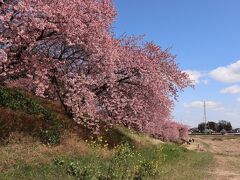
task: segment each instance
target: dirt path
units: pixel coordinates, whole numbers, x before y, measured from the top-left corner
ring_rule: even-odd
[[[214,157],[214,164],[210,170],[209,169],[209,173],[212,175],[212,179],[221,180],[240,180],[240,137],[226,136],[195,136],[195,143],[192,143],[188,148],[193,150],[202,151],[206,151],[212,153]]]

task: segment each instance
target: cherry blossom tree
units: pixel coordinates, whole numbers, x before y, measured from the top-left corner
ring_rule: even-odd
[[[7,58],[7,54],[5,53],[6,52],[0,49],[0,73],[1,71],[0,76],[5,76],[6,74],[4,72],[6,62],[7,64],[8,59]]]
[[[0,82],[6,85],[19,87],[43,97],[60,100],[66,112],[70,116],[78,123],[84,125],[96,133],[99,131],[100,121],[110,124],[119,124],[168,140],[172,140],[186,135],[186,127],[169,120],[174,103],[174,99],[177,99],[178,93],[191,84],[187,74],[182,72],[175,62],[175,57],[167,50],[163,50],[152,42],[145,42],[140,38],[132,37],[116,38],[111,31],[111,26],[116,14],[111,0],[9,0],[1,2],[0,13]]]
[[[81,1],[75,1],[71,0],[67,2],[62,0],[48,1],[33,1],[22,0],[18,1],[9,1],[1,7],[1,39],[4,44],[4,49],[8,54],[9,64],[5,64],[5,79],[17,79],[24,76],[28,82],[33,85],[36,94],[43,97],[47,95],[59,98],[67,110],[64,100],[66,93],[61,91],[61,86],[67,81],[68,73],[74,74],[77,79],[81,79],[88,74],[87,78],[89,82],[94,82],[98,79],[98,83],[107,76],[110,77],[108,71],[112,69],[112,46],[112,37],[109,31],[110,25],[115,15],[115,11],[110,1],[106,0],[98,1],[89,0]]]

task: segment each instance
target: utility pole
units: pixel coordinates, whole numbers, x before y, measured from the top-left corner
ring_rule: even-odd
[[[207,121],[206,108],[206,101],[204,101],[203,103],[204,109],[204,110],[203,114],[204,112],[203,116],[203,120],[205,124],[205,131],[207,127]]]

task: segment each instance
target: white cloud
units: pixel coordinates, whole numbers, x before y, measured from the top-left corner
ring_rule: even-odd
[[[218,112],[218,114],[222,114],[226,116],[237,116],[239,114],[238,111],[236,111],[232,108],[229,107],[227,108],[223,106],[221,106],[223,105],[214,101],[205,101],[206,103],[206,109],[208,110],[212,110]],[[203,109],[204,105],[204,102],[202,101],[193,101],[189,103],[184,103],[184,107],[185,107],[187,111],[191,109],[191,108],[202,109]],[[236,99],[236,100],[240,102],[240,97]]]
[[[234,63],[227,66],[225,66],[219,67],[213,70],[209,73],[210,77],[211,77],[216,80],[221,82],[228,83],[240,82],[240,60],[238,60],[238,61]]]
[[[206,79],[202,81],[204,85],[207,85],[209,82],[210,81]]]
[[[184,72],[188,74],[190,79],[195,83],[193,84],[199,84],[200,82],[200,77],[201,79],[204,75],[202,72],[193,70],[185,70]]]
[[[239,96],[236,100],[236,101],[240,102],[240,98]]]
[[[203,108],[204,104],[204,102],[202,101],[195,101],[188,103],[184,103],[184,107],[187,108]],[[206,101],[206,108],[214,109],[216,110],[221,108],[219,104],[213,101]]]
[[[221,90],[220,93],[225,94],[236,94],[240,93],[240,86],[238,85],[234,85],[229,87],[228,87]]]

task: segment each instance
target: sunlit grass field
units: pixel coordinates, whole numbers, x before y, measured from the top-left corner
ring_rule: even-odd
[[[22,137],[18,135],[7,145],[0,147],[0,179],[207,179],[209,174],[205,172],[213,160],[211,154],[204,152],[197,152],[191,151],[173,144],[164,144],[143,146],[138,148],[132,147],[126,143],[117,146],[112,149],[105,147],[94,142],[88,143],[81,140],[73,134],[72,135],[68,134],[68,137],[61,145],[53,147],[46,146],[27,137]],[[21,141],[18,141],[20,137]]]
[[[87,132],[81,131],[71,123],[72,121],[65,116],[61,107],[55,102],[37,98],[20,92],[7,89],[0,89],[0,132],[1,136],[0,141],[0,179],[14,179],[50,179],[114,179],[195,179],[206,179],[210,176],[206,171],[213,161],[212,155],[207,152],[197,152],[189,150],[177,144],[167,143],[154,139],[144,134],[138,133],[122,127],[116,127],[107,134],[103,134],[97,138],[89,138]]]

